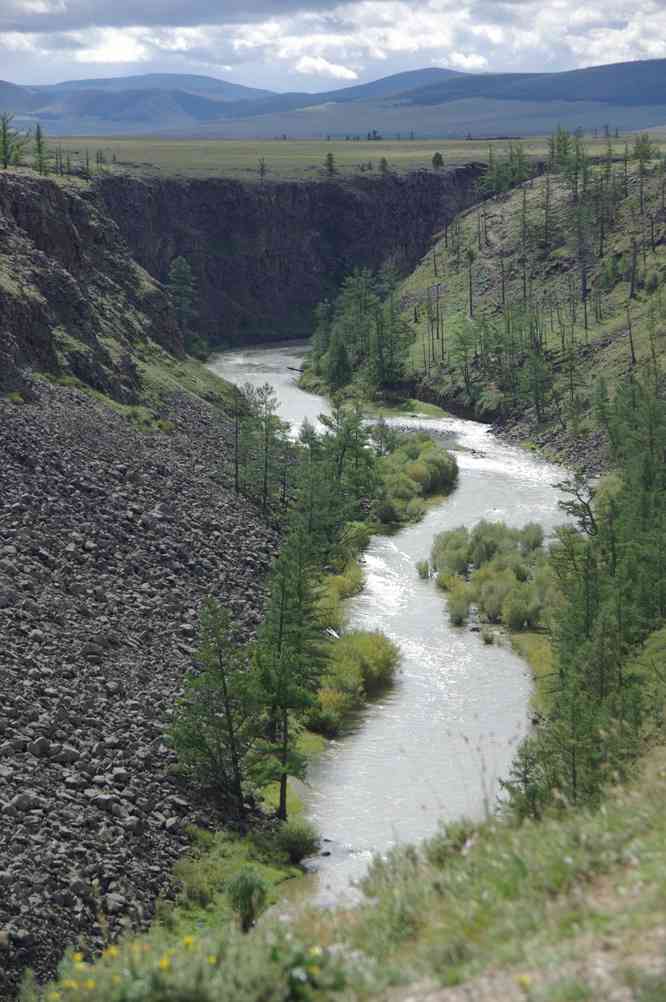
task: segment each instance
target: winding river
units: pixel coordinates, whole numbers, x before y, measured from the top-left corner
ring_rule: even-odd
[[[348,602],[348,628],[379,629],[397,643],[402,653],[401,671],[392,691],[360,713],[350,734],[329,744],[320,759],[311,766],[303,794],[308,815],[326,839],[324,855],[309,878],[308,898],[323,906],[356,897],[352,882],[363,874],[372,855],[401,843],[415,842],[435,832],[439,821],[479,816],[496,801],[499,779],[507,775],[516,746],[528,726],[529,670],[508,644],[485,646],[478,633],[450,626],[443,598],[432,582],[419,580],[414,563],[429,554],[434,535],[462,524],[472,526],[481,519],[502,520],[517,527],[536,520],[548,531],[563,520],[553,483],[562,478],[561,470],[520,449],[504,444],[479,423],[452,418],[426,419],[400,417],[398,425],[435,431],[457,455],[461,473],[458,487],[448,499],[429,510],[423,521],[392,536],[375,536],[364,558],[366,586],[362,594]],[[211,361],[211,369],[233,383],[273,384],[281,403],[280,416],[298,427],[305,417],[313,421],[328,408],[325,399],[300,391],[294,380],[305,346],[293,343],[225,352]]]

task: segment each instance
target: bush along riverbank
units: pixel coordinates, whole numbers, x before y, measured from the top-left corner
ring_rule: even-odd
[[[430,557],[417,563],[417,571],[422,578],[434,577],[437,586],[446,594],[448,614],[452,625],[462,627],[472,620],[475,629],[480,631],[484,643],[490,645],[501,640],[503,629],[507,632],[514,648],[530,665],[537,685],[531,701],[535,711],[542,712],[547,702],[552,670],[552,626],[562,600],[557,577],[544,544],[544,534],[540,525],[532,523],[521,529],[510,528],[503,523],[482,521],[471,529],[463,526],[440,534],[435,538]]]

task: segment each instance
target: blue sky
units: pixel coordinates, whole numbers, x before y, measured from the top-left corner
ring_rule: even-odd
[[[423,66],[442,66],[471,71],[559,70],[632,59],[666,57],[666,0],[605,0],[596,4],[569,0],[417,0],[363,0],[353,3],[337,3],[327,0],[99,0],[0,0],[0,43],[2,54],[1,78],[18,83],[51,83],[64,79],[155,72],[200,73],[275,90],[325,90]]]

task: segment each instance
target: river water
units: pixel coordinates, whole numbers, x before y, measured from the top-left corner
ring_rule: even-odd
[[[440,820],[480,817],[496,803],[499,779],[507,775],[516,747],[528,726],[528,702],[531,689],[529,670],[506,643],[485,647],[479,634],[449,625],[444,597],[432,582],[419,580],[414,563],[428,555],[435,534],[464,524],[470,527],[482,519],[500,520],[517,527],[538,520],[547,532],[563,521],[553,484],[562,477],[562,471],[529,453],[501,442],[479,423],[451,418],[398,418],[399,425],[436,431],[456,453],[461,473],[455,493],[429,510],[423,521],[391,536],[374,536],[364,560],[366,585],[362,594],[348,602],[348,628],[381,630],[399,646],[402,656],[400,674],[389,693],[360,712],[349,735],[329,743],[322,757],[311,766],[303,793],[307,813],[325,839],[326,856],[319,858],[308,880],[307,898],[323,906],[357,897],[351,882],[363,875],[372,856],[401,843],[413,843],[433,834]],[[293,344],[231,351],[215,357],[211,369],[236,384],[271,382],[281,402],[280,416],[298,427],[306,416],[315,424],[317,415],[328,410],[325,399],[301,391],[295,383],[304,345]]]

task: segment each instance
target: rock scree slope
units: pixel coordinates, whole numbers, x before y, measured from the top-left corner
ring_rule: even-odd
[[[263,580],[275,550],[275,535],[225,485],[225,417],[208,405],[185,396],[171,400],[167,412],[174,429],[170,434],[138,432],[123,418],[75,389],[44,384],[33,387],[34,403],[22,406],[0,401],[0,959],[0,997],[11,997],[21,969],[31,965],[39,975],[51,974],[65,946],[83,942],[95,949],[127,926],[140,926],[151,917],[156,896],[169,890],[169,870],[187,845],[186,825],[219,822],[174,775],[172,754],[163,738],[184,674],[192,666],[199,606],[209,593],[219,597],[250,636],[261,616]]]

